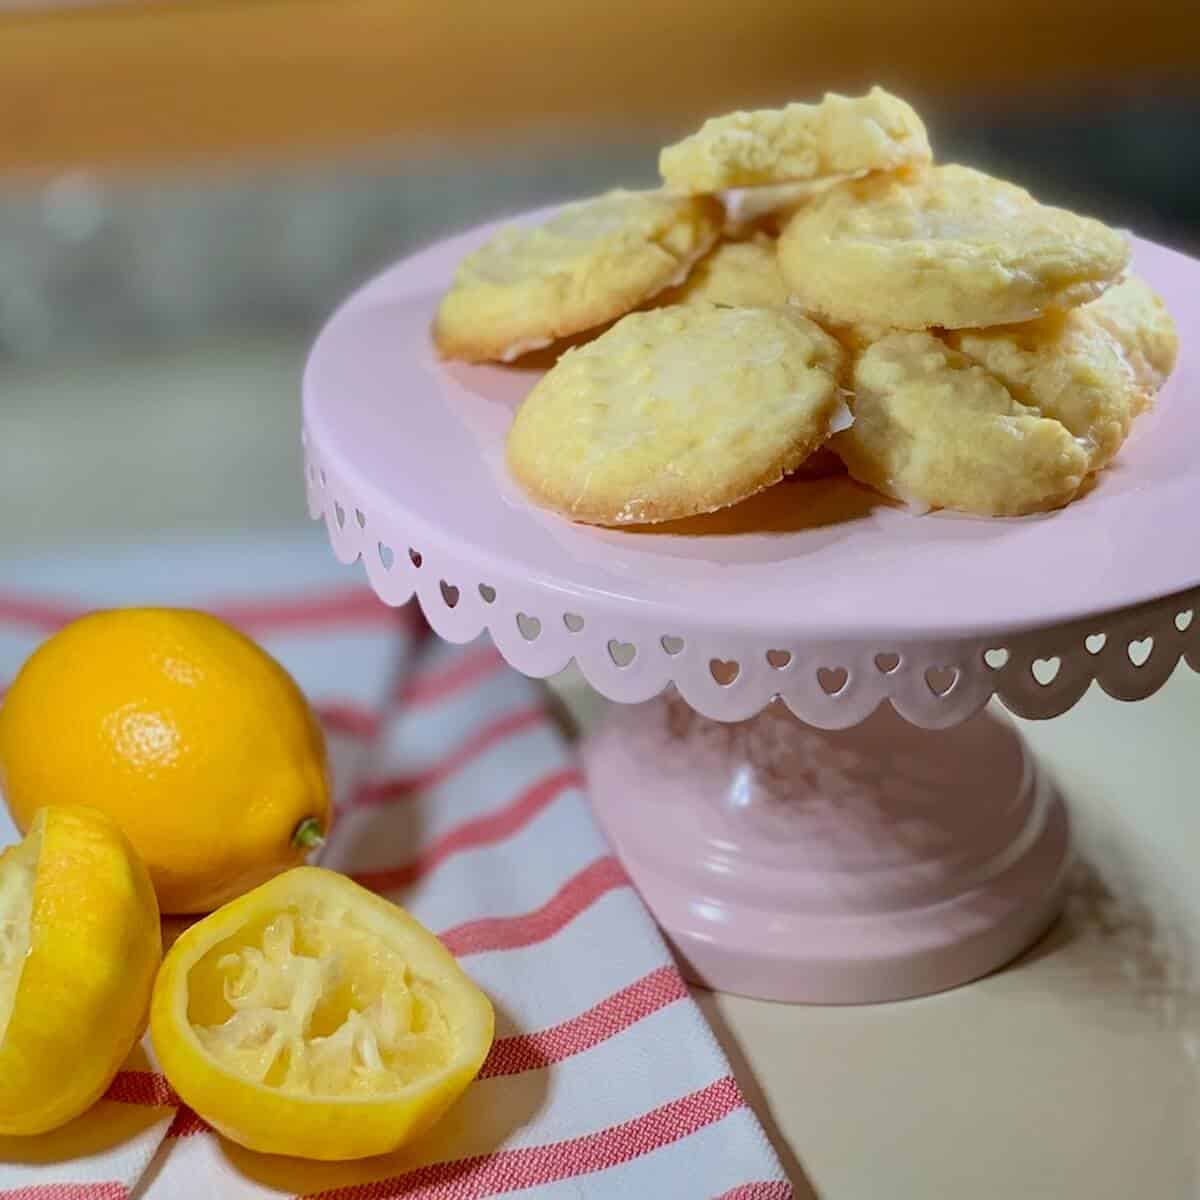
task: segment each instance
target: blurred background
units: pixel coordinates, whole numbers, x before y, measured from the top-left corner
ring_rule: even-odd
[[[157,0],[75,3],[0,0],[0,572],[4,553],[163,534],[300,527],[304,520],[298,465],[298,381],[306,345],[324,315],[356,283],[395,257],[452,229],[547,200],[655,180],[656,148],[715,112],[886,84],[925,114],[937,152],[1004,173],[1049,200],[1072,205],[1185,249],[1200,249],[1200,7],[1192,0],[1054,0],[982,5],[956,0],[555,0],[456,0]]]

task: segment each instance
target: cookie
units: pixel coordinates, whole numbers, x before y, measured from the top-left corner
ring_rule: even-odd
[[[815,196],[842,181],[845,176],[806,182],[734,189],[724,192],[721,197],[725,210],[724,235],[731,238],[742,238],[759,231],[776,239],[786,222],[800,206],[809,202]]]
[[[853,477],[881,492],[922,509],[947,508],[982,515],[1019,515],[1056,508],[1069,502],[1079,490],[1089,470],[1089,453],[1062,424],[1017,401],[1002,381],[966,355],[926,332],[894,332],[871,344],[856,359],[852,367],[854,424],[829,442]]]
[[[508,361],[567,336],[605,324],[633,309],[663,289],[682,282],[693,264],[715,243],[724,219],[720,203],[705,197],[672,197],[659,192],[617,191],[564,207],[544,224],[534,228],[505,228],[463,261],[434,319],[434,340],[443,357],[479,361]]]
[[[1017,401],[1062,424],[1089,453],[1089,470],[1098,471],[1111,461],[1128,435],[1134,418],[1147,407],[1156,389],[1153,368],[1136,369],[1121,342],[1096,315],[1103,298],[1090,304],[1023,324],[948,334],[946,340],[1000,381]],[[1136,343],[1138,329],[1144,328],[1136,308],[1121,301],[1107,306],[1110,312],[1127,321],[1130,343]],[[1120,292],[1128,286],[1123,284],[1112,290]]]
[[[510,472],[536,502],[580,522],[608,525],[660,522],[709,512],[737,502],[774,483],[805,461],[847,417],[836,382],[843,354],[835,340],[793,309],[731,308],[695,304],[631,314],[585,346],[567,351],[525,398],[508,435],[507,453]]]
[[[1068,308],[1097,297],[1126,267],[1130,249],[1122,236],[1098,221],[1039,203],[1026,190],[967,167],[947,164],[904,177],[874,176],[832,187],[798,210],[787,223],[779,242],[780,265],[789,289],[804,309],[837,323],[877,324],[906,329],[983,327],[1029,320],[1055,308]]]
[[[676,304],[709,303],[730,307],[778,307],[787,304],[788,293],[779,270],[774,241],[762,234],[748,240],[721,242],[697,264],[683,284],[660,295],[659,304]]]
[[[929,163],[931,154],[925,128],[912,106],[876,86],[865,96],[853,98],[831,93],[817,104],[792,103],[781,109],[736,112],[707,120],[698,132],[660,151],[660,175],[670,191],[685,194],[711,193],[728,189],[777,184]]]
[[[1108,290],[1097,300],[1086,306],[1086,311],[1117,340],[1143,390],[1151,396],[1160,389],[1173,369],[1178,351],[1178,338],[1174,323],[1161,298],[1139,277],[1131,276]]]

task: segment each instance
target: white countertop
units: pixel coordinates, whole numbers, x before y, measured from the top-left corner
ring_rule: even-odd
[[[1192,1200],[1200,1197],[1200,985],[1196,969],[1200,916],[1200,680],[1183,666],[1162,693],[1137,705],[1124,705],[1094,693],[1061,719],[1022,727],[1062,785],[1074,816],[1081,859],[1066,916],[1022,961],[988,979],[929,999],[859,1008],[796,1007],[697,993],[798,1186],[798,1193],[837,1200]],[[188,353],[0,372],[0,571],[6,553],[173,532],[293,528],[303,523],[297,428],[299,344],[214,344]],[[568,677],[556,685],[585,725],[601,706]]]

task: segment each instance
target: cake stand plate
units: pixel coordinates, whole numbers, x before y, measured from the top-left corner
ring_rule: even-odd
[[[577,526],[527,503],[505,474],[502,442],[515,407],[551,360],[533,357],[512,368],[439,363],[429,341],[430,318],[458,260],[492,232],[487,227],[437,245],[384,272],[339,310],[316,341],[304,378],[304,448],[308,500],[342,562],[362,561],[374,590],[391,605],[416,597],[434,630],[457,643],[488,633],[514,668],[543,678],[575,662],[595,689],[621,704],[584,747],[594,807],[632,878],[695,978],[722,989],[786,1000],[861,1002],[937,990],[990,971],[1017,953],[1054,918],[1069,854],[1065,808],[1007,719],[983,708],[993,695],[1022,717],[1050,718],[1073,705],[1093,681],[1119,699],[1139,699],[1160,688],[1182,657],[1200,670],[1200,539],[1194,515],[1200,508],[1200,263],[1148,242],[1135,242],[1135,266],[1166,298],[1185,346],[1175,374],[1114,465],[1075,505],[1042,517],[982,520],[942,512],[918,517],[843,478],[785,483],[729,511],[653,529],[612,531]]]

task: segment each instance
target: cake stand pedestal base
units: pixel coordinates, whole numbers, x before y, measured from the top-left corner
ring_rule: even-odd
[[[761,999],[819,1003],[876,1002],[938,992],[986,974],[1015,957],[1041,935],[1060,911],[1069,857],[1067,812],[1012,723],[986,710],[955,728],[931,732],[910,725],[885,706],[855,728],[827,733],[801,723],[777,702],[749,721],[727,724],[701,717],[671,692],[642,705],[615,705],[583,748],[594,810],[639,891],[696,983]]]

